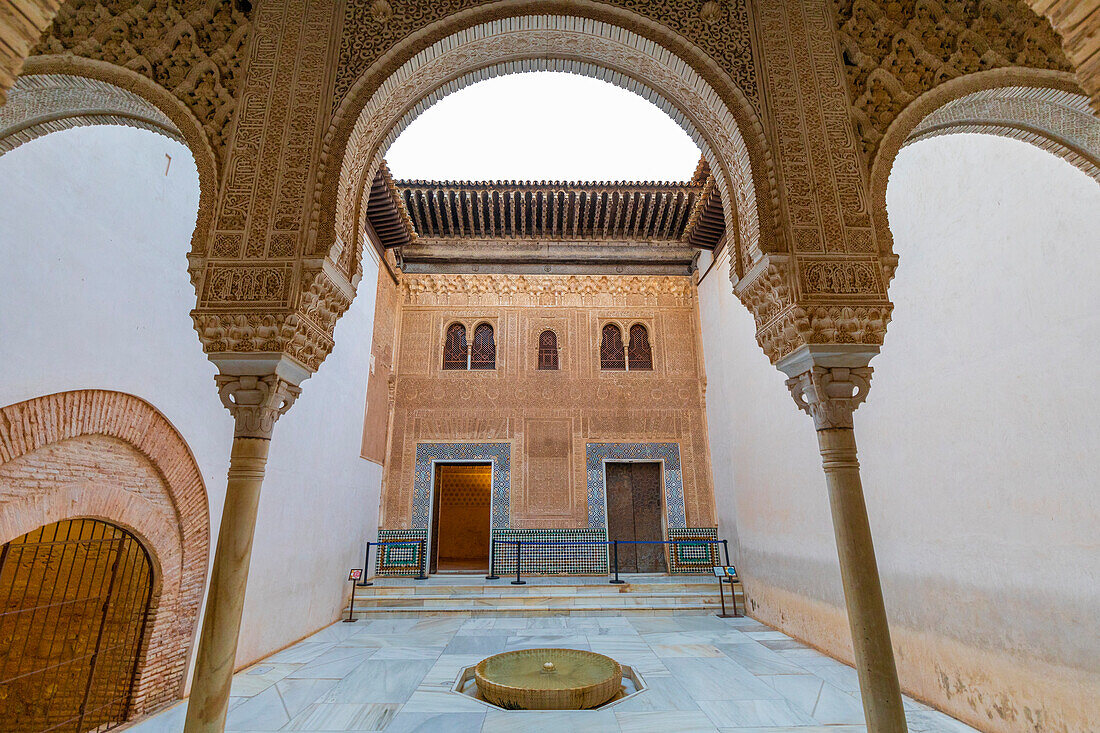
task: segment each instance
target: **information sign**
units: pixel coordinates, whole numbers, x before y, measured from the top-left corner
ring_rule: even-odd
[[[350,571],[348,581],[357,581],[362,578],[363,570],[358,568],[356,569],[351,569]]]

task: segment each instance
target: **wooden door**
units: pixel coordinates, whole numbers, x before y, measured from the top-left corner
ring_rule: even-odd
[[[660,477],[660,463],[606,463],[607,510],[609,539],[658,541],[663,540]],[[619,544],[619,572],[666,572],[665,547],[659,544]]]

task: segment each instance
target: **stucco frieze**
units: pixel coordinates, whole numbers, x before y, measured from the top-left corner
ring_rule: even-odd
[[[243,78],[251,23],[248,16],[236,9],[234,0],[206,0],[183,7],[168,0],[131,4],[103,2],[99,0],[69,0],[61,6],[51,27],[33,51],[33,55],[70,55],[108,62],[135,71],[168,90],[188,107],[199,120],[220,165],[223,158]]]
[[[875,0],[836,0],[836,20],[845,63],[844,69],[853,104],[852,111],[863,152],[871,158],[889,126],[907,104],[939,84],[970,73],[1011,66],[1064,71],[1072,70],[1057,36],[1046,19],[1037,15],[1025,3],[1009,0],[969,3],[956,0],[940,3],[918,3],[909,10],[906,5]]]

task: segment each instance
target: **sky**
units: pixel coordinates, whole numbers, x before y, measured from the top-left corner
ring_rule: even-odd
[[[566,73],[541,72],[514,74],[482,81],[443,98],[413,121],[385,154],[392,174],[398,179],[456,180],[687,181],[692,176],[701,151],[677,123],[657,107],[637,94],[600,80]]]

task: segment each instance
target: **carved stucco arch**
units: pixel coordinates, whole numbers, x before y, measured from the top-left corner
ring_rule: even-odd
[[[505,74],[542,70],[563,71],[603,79],[646,97],[678,122],[705,152],[722,195],[728,231],[738,232],[735,269],[741,273],[764,251],[775,251],[778,242],[773,171],[760,123],[744,95],[725,74],[722,95],[690,63],[660,44],[618,25],[572,15],[523,15],[501,18],[501,7],[494,6],[460,14],[438,24],[456,30],[429,45],[425,38],[439,36],[430,30],[417,34],[379,61],[361,78],[341,104],[322,148],[322,163],[329,171],[318,182],[308,250],[316,256],[327,255],[353,279],[359,274],[366,193],[386,149],[407,125],[438,99],[477,81]],[[616,11],[639,29],[650,23],[624,11]],[[695,48],[694,63],[714,65],[702,52]],[[395,57],[408,59],[390,73]],[[582,10],[593,3],[566,3]],[[339,177],[332,175],[337,160],[340,166]],[[707,69],[713,79],[716,69]]]
[[[39,527],[59,521],[84,517],[101,519],[128,530],[145,545],[153,562],[155,599],[135,687],[135,714],[146,713],[178,698],[183,693],[188,658],[195,634],[207,574],[210,533],[207,495],[201,472],[186,442],[166,418],[150,404],[132,395],[105,390],[83,390],[47,395],[0,408],[0,470],[45,449],[63,450],[71,440],[87,437],[122,442],[138,456],[159,479],[173,516],[170,522],[160,505],[108,482],[96,482],[92,488],[81,482],[67,483],[65,479],[31,496],[9,495],[0,499],[0,543],[5,543]]]
[[[162,134],[184,144],[189,149],[197,168],[199,180],[199,204],[191,248],[192,254],[203,252],[213,219],[218,185],[218,173],[215,155],[201,124],[186,105],[161,86],[133,71],[110,63],[73,56],[33,56],[26,61],[22,74],[8,94],[8,100],[0,109],[0,155],[30,140],[58,130],[101,124],[130,126]]]
[[[1069,73],[1019,68],[1005,68],[971,74],[946,82],[918,97],[905,107],[889,127],[878,148],[871,165],[871,190],[876,231],[883,254],[893,254],[892,236],[889,230],[886,209],[886,190],[893,165],[901,149],[911,143],[935,136],[959,133],[980,133],[1008,137],[1030,143],[1065,160],[1100,182],[1100,120],[1091,113],[1088,100]]]

